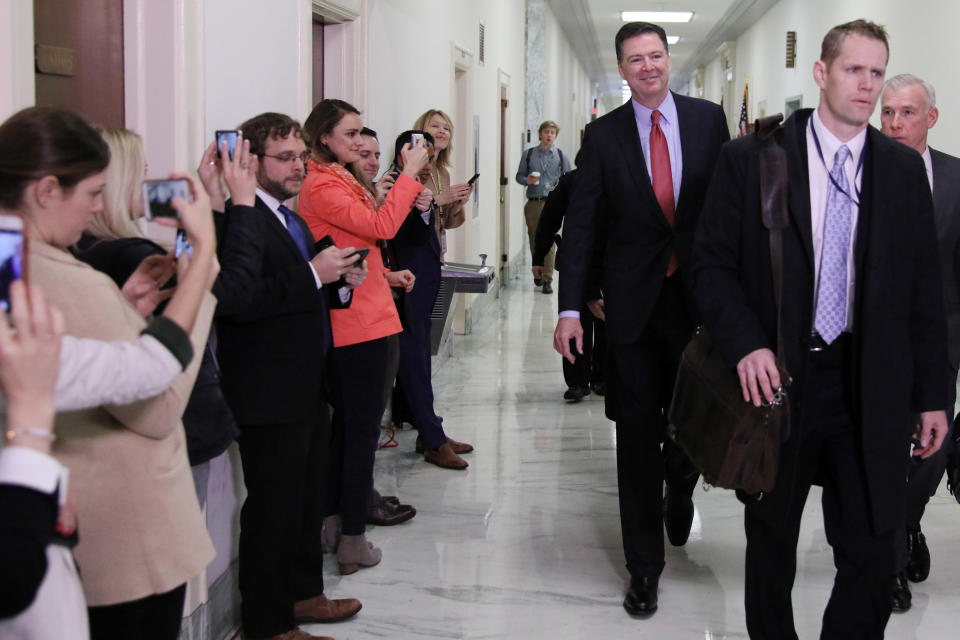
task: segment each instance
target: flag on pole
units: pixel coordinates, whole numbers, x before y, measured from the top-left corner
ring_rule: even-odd
[[[739,138],[749,133],[747,106],[748,102],[748,83],[745,83],[743,99],[741,104],[739,122],[738,126],[739,132]]]

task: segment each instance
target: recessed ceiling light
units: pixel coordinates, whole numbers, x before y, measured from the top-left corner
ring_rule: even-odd
[[[667,37],[667,41],[668,45],[672,45],[677,43],[680,39],[680,37],[678,36],[674,36],[668,35]]]
[[[623,11],[621,14],[622,21],[627,22],[642,21],[656,23],[684,23],[689,22],[694,14],[689,11]]]

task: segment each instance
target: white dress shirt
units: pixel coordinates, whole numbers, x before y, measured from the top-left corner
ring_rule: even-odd
[[[816,318],[816,304],[819,286],[819,278],[827,200],[827,191],[830,184],[829,173],[833,166],[836,153],[840,146],[846,145],[851,152],[844,165],[848,185],[851,185],[851,230],[848,249],[847,272],[847,292],[846,331],[852,330],[855,286],[856,275],[853,257],[859,211],[859,193],[862,182],[862,167],[860,160],[866,143],[866,128],[846,142],[840,141],[823,123],[818,114],[818,110],[814,110],[806,134],[810,196],[810,206],[814,262],[814,302],[813,317]],[[819,140],[823,159],[818,152],[813,133],[813,127]]]
[[[926,146],[923,153],[921,154],[923,159],[931,191],[932,192],[934,187],[933,176],[932,157],[929,146]]]

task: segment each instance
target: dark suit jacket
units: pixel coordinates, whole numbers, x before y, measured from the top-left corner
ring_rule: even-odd
[[[255,207],[231,206],[225,216],[225,234],[220,252],[221,270],[213,289],[218,301],[217,313],[218,353],[223,375],[222,382],[223,391],[240,425],[285,423],[304,420],[319,410],[326,354],[332,344],[328,303],[338,299],[331,286],[317,289],[312,270],[300,254],[290,234],[259,197]],[[304,221],[296,216],[310,247],[314,244],[312,235]]]
[[[683,172],[673,228],[669,225],[657,202],[645,162],[631,101],[587,126],[582,146],[579,173],[564,223],[563,276],[560,281],[559,310],[579,310],[584,302],[596,239],[605,245],[602,272],[602,285],[606,308],[608,340],[614,345],[636,342],[645,326],[659,294],[671,253],[676,250],[687,295],[688,312],[692,319],[697,318],[688,266],[697,221],[720,148],[730,137],[722,108],[711,102],[674,94],[680,130]]]
[[[956,371],[960,362],[960,280],[960,197],[960,158],[954,157],[930,148],[933,172],[933,188],[934,214],[939,244],[944,290],[944,302],[947,315],[949,351],[951,366]]]
[[[854,419],[861,424],[863,458],[867,474],[873,523],[879,531],[887,531],[901,523],[912,412],[943,409],[951,395],[941,283],[931,195],[922,160],[916,152],[869,127],[867,135],[860,209],[854,255],[856,279],[852,387],[856,391]],[[775,349],[776,325],[767,229],[762,226],[759,190],[759,143],[754,135],[727,143],[719,159],[694,245],[696,295],[705,324],[732,371],[746,354],[760,348]],[[813,313],[814,269],[806,138],[806,126],[812,110],[806,109],[793,114],[777,137],[787,154],[789,182],[788,193],[790,226],[783,234],[784,295],[782,317],[786,365],[793,379],[790,389],[794,435],[802,428],[804,378]],[[783,447],[784,458],[796,452],[794,436]],[[793,479],[779,477],[776,490]]]
[[[11,617],[20,613],[32,604],[47,570],[46,546],[53,540],[58,511],[56,494],[49,495],[21,486],[0,484],[0,575],[4,576],[0,582],[0,619]]]
[[[557,185],[548,196],[540,215],[535,234],[534,246],[532,250],[532,266],[543,266],[545,258],[556,240],[556,236],[560,231],[571,196],[575,179],[578,170],[574,169],[562,175]],[[555,265],[558,270],[560,265]]]

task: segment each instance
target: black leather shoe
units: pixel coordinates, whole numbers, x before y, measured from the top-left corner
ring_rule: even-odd
[[[563,399],[573,403],[581,401],[582,399],[590,394],[589,388],[584,387],[570,387],[563,395]]]
[[[907,578],[912,582],[917,583],[922,582],[927,579],[930,569],[930,555],[928,547],[926,543],[924,534],[917,528],[916,530],[910,529],[907,530],[907,538],[909,558],[905,573]]]
[[[544,284],[543,283],[542,279],[538,278],[534,278],[534,283],[536,287],[540,287]]]
[[[909,610],[912,605],[912,596],[907,578],[903,572],[894,576],[891,583],[891,590],[890,594],[892,607],[893,612],[904,612]]]
[[[552,286],[550,282],[544,282],[542,286],[542,293],[547,294],[552,294],[553,290]]]
[[[657,596],[659,576],[640,576],[631,578],[630,585],[626,593],[623,603],[623,607],[630,615],[639,616],[649,616],[657,610],[658,604]]]
[[[605,396],[605,382],[595,382],[590,384],[591,391],[595,394],[599,396]]]
[[[663,519],[668,539],[673,546],[684,546],[689,536],[694,514],[693,502],[691,497],[671,488],[668,483],[663,504]]]

